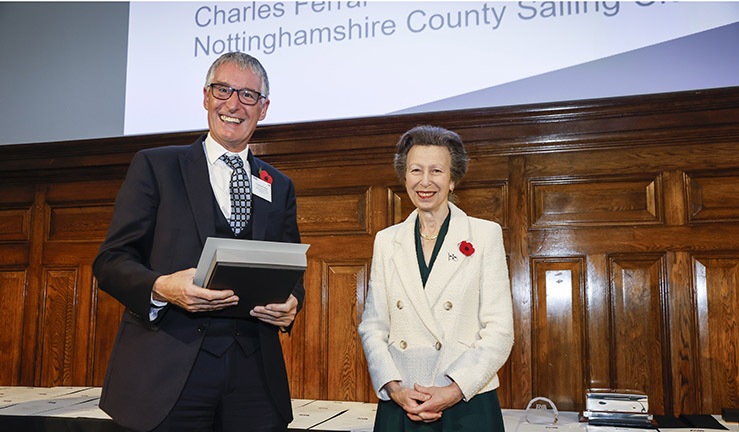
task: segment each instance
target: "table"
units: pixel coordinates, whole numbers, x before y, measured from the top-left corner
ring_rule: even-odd
[[[125,432],[126,429],[118,425],[104,412],[98,407],[101,391],[101,387],[54,387],[50,388],[30,387],[0,387],[0,431],[45,432]],[[289,431],[300,432],[314,430],[371,432],[377,404],[371,403],[293,399],[292,403],[295,420],[289,426]],[[321,429],[316,428],[320,423]]]
[[[46,432],[126,432],[98,407],[101,387],[56,387],[48,388],[26,387],[0,387],[0,431]],[[293,399],[292,403],[294,418],[288,429],[293,432],[316,431],[372,432],[377,405],[373,403]],[[642,429],[590,426],[578,421],[578,412],[559,412],[559,421],[554,425],[528,424],[525,410],[504,409],[503,414],[506,432],[646,432]],[[731,432],[739,432],[739,423],[724,423],[719,416],[713,416]],[[661,428],[660,432],[705,432],[699,429],[668,429]]]

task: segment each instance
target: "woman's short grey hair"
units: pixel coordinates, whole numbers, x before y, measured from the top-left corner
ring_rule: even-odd
[[[397,143],[397,147],[394,159],[394,167],[401,181],[405,183],[405,179],[407,164],[407,155],[411,148],[415,145],[444,146],[449,150],[451,157],[451,179],[455,185],[459,184],[467,171],[469,160],[466,153],[464,145],[459,135],[444,128],[426,125],[421,125],[413,128],[402,135]]]
[[[232,63],[236,65],[242,70],[248,68],[255,74],[261,77],[262,87],[259,91],[267,98],[269,97],[269,83],[266,71],[260,62],[252,56],[241,52],[230,52],[220,56],[218,59],[216,59],[210,67],[207,73],[205,86],[208,87],[213,81],[215,73],[219,66],[225,63]]]

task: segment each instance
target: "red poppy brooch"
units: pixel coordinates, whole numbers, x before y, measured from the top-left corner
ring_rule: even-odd
[[[476,251],[471,243],[466,241],[462,241],[459,246],[460,252],[466,256],[470,256]]]
[[[273,180],[272,176],[269,175],[267,171],[260,168],[259,175],[260,179],[263,180],[269,184],[272,184]]]

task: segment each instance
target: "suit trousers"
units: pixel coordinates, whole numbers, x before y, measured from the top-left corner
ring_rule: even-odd
[[[264,375],[260,351],[258,350],[247,355],[238,343],[233,343],[222,356],[216,356],[201,349],[184,389],[173,409],[161,424],[155,428],[152,432],[172,432],[176,431],[199,432],[233,432],[237,431],[272,432],[283,432],[287,430],[287,425],[274,407]]]

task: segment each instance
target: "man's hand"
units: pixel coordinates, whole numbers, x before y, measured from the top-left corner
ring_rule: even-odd
[[[293,321],[297,313],[298,305],[298,299],[291,294],[285,303],[277,304],[269,304],[265,306],[257,306],[250,311],[250,315],[266,323],[281,327],[288,327]]]
[[[190,312],[197,312],[214,311],[226,308],[237,304],[239,300],[232,290],[212,290],[203,288],[193,284],[193,279],[196,271],[195,267],[190,269],[184,270],[157,278],[152,289],[154,300],[165,301],[178,306]]]
[[[406,388],[402,386],[396,381],[387,382],[384,387],[391,399],[403,409],[411,420],[417,421],[432,422],[441,418],[441,412],[430,412],[422,409],[424,403],[431,398],[431,394],[412,389]]]

